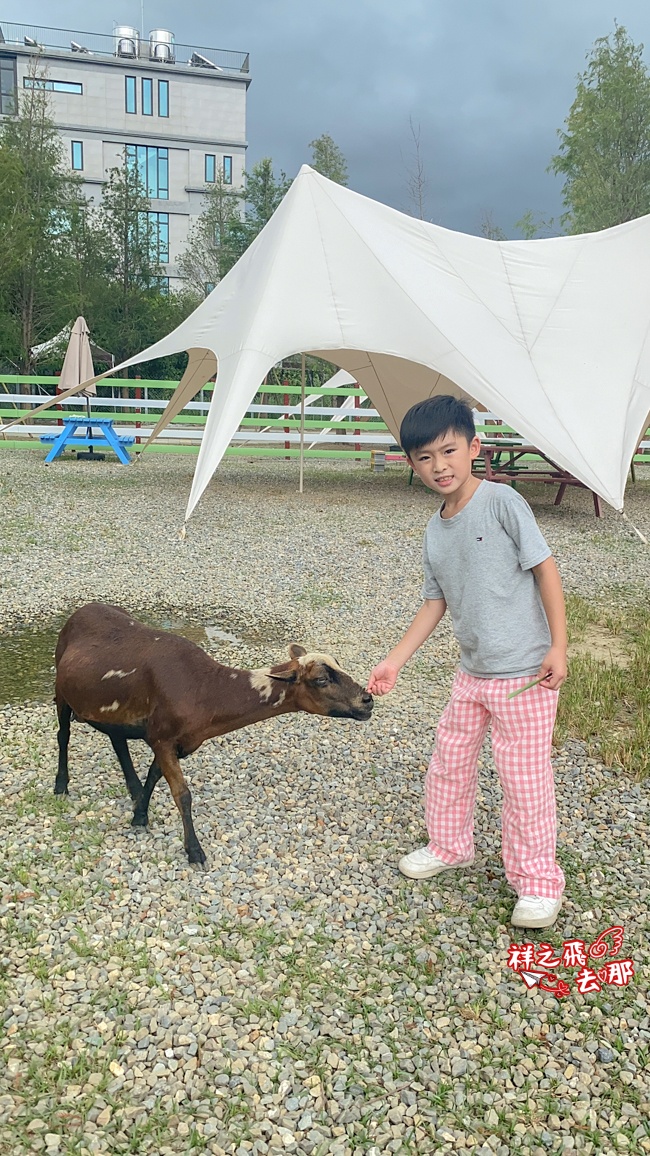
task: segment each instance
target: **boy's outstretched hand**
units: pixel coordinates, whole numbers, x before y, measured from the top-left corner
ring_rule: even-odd
[[[372,671],[368,681],[367,690],[372,694],[381,696],[391,691],[395,686],[399,672],[399,668],[386,660],[382,660]]]

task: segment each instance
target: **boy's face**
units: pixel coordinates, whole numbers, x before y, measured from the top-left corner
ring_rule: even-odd
[[[469,443],[464,435],[450,430],[432,442],[413,451],[408,459],[413,469],[427,487],[440,494],[447,495],[454,493],[463,487],[472,474],[472,464],[480,452],[480,440],[476,435]]]

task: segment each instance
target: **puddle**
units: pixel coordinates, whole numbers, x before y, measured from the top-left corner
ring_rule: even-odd
[[[244,645],[244,640],[233,634],[213,626],[205,626],[205,634],[210,642],[224,641],[233,643],[237,645]]]
[[[46,629],[36,629],[25,628],[12,633],[0,633],[0,704],[17,703],[33,700],[44,701],[52,700],[54,691],[54,652],[58,635],[64,620],[54,622],[50,621]]]
[[[205,625],[198,621],[185,619],[177,615],[161,613],[157,615],[140,615],[140,619],[150,625],[170,632],[179,634],[200,646],[209,648],[223,642],[240,646],[245,645],[253,645],[260,642],[261,638],[260,631],[252,629],[249,633],[243,631],[241,636],[224,629],[222,625],[209,624]]]
[[[54,656],[58,633],[70,614],[66,614],[50,620],[41,628],[24,627],[12,632],[0,631],[0,705],[22,703],[29,701],[47,702],[53,700],[55,671]],[[219,624],[203,624],[197,619],[184,618],[176,613],[163,612],[138,615],[142,621],[151,626],[180,635],[208,650],[221,661],[237,663],[236,656],[219,657],[220,646],[253,647],[275,642],[281,647],[288,636],[287,626],[279,620],[266,620],[255,623],[247,619],[242,623],[236,620],[238,615],[227,612],[214,614]],[[234,625],[239,633],[226,629],[226,625]]]

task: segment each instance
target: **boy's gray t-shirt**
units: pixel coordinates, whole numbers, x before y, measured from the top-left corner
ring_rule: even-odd
[[[425,599],[444,599],[451,615],[455,635],[461,647],[461,668],[466,674],[488,678],[507,678],[536,674],[551,644],[550,631],[537,584],[531,569],[549,557],[551,552],[526,501],[508,485],[482,480],[466,506],[457,514],[447,519],[442,518],[439,511],[430,519],[425,532],[423,555],[425,579],[422,594]]]

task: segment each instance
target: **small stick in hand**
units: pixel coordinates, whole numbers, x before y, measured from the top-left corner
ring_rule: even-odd
[[[540,677],[518,689],[512,692],[508,695],[508,699],[511,699],[524,692],[530,689],[549,678],[551,675],[550,671],[545,675]]]

